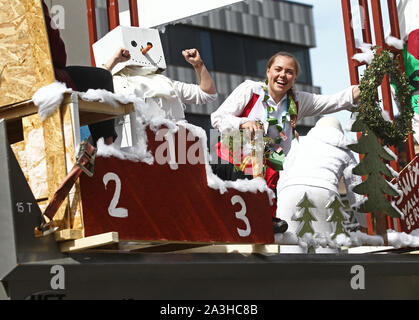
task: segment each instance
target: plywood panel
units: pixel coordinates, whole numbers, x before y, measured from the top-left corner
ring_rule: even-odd
[[[26,160],[25,155],[25,141],[21,141],[10,145],[19,164],[25,176],[26,180],[28,180],[28,176]]]
[[[63,127],[61,117],[61,110],[59,107],[52,115],[42,122],[43,132],[45,144],[46,161],[48,184],[48,198],[51,199],[67,175],[67,169],[65,153],[65,149],[63,131]],[[55,215],[54,220],[60,229],[68,229],[70,226],[70,221],[68,211],[69,201],[68,203],[68,198],[66,198]]]
[[[48,40],[42,8],[40,0],[0,0],[0,106],[18,103],[30,99],[38,89],[54,81],[54,74],[51,59]]]
[[[48,198],[48,183],[46,173],[46,160],[44,140],[42,125],[39,116],[35,114],[22,119],[23,129],[24,134],[25,148],[20,157],[20,164],[25,173],[27,180],[36,199]]]
[[[71,112],[71,103],[62,106],[61,111],[63,129],[66,161],[67,171],[71,170],[76,162],[76,157],[75,144],[73,132],[74,132],[72,117]],[[70,213],[70,225],[72,229],[83,229],[82,213],[81,198],[80,188],[80,184],[79,179],[70,191],[69,195]]]

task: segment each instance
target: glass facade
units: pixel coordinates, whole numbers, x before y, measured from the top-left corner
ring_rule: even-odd
[[[167,63],[174,66],[189,67],[181,54],[181,50],[189,48],[197,48],[205,62],[207,68],[211,71],[264,78],[266,69],[266,63],[269,57],[280,51],[287,51],[293,54],[301,64],[302,70],[297,82],[308,85],[312,85],[311,70],[309,52],[307,47],[265,39],[240,35],[236,33],[213,30],[187,25],[178,24],[173,26],[168,26],[165,31],[161,36]]]

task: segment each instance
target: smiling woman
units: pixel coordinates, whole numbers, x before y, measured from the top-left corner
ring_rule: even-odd
[[[212,125],[222,133],[230,132],[236,130],[248,130],[253,134],[262,128],[264,136],[264,141],[269,140],[274,143],[265,144],[264,149],[269,145],[270,150],[269,154],[277,154],[276,159],[286,157],[291,147],[291,142],[296,134],[293,130],[297,120],[309,116],[314,116],[336,112],[342,110],[349,110],[358,97],[357,87],[352,87],[332,95],[318,95],[294,90],[294,85],[301,69],[296,58],[288,52],[278,52],[269,59],[266,68],[266,83],[247,80],[238,86],[215,112],[211,116]],[[224,180],[234,180],[247,177],[242,173],[234,170],[234,166],[229,159],[225,159],[231,164],[221,164],[215,169],[215,173]],[[264,161],[265,169],[265,180],[270,188],[275,191],[281,165],[274,165],[268,160]],[[271,214],[275,217],[276,203],[271,209]],[[216,150],[219,155],[223,154],[220,150]],[[250,174],[247,178],[254,178]]]
[[[288,53],[284,52],[280,52],[269,58],[266,69],[266,73],[268,81],[268,89],[269,93],[277,104],[292,87],[293,87],[296,80],[301,71],[300,65],[298,61],[295,57]]]

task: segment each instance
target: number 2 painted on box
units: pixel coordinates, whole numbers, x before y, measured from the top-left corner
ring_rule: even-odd
[[[106,190],[106,188],[109,181],[115,181],[116,186],[115,187],[115,192],[110,204],[108,208],[108,212],[110,216],[118,218],[124,218],[128,217],[128,210],[125,208],[117,208],[117,205],[119,201],[121,190],[121,181],[118,175],[114,173],[110,172],[106,174],[105,174],[103,178],[103,182]]]
[[[246,229],[245,230],[237,228],[237,231],[240,237],[246,237],[250,235],[251,231],[250,223],[247,217],[246,216],[246,211],[247,211],[245,202],[241,196],[237,195],[236,195],[231,198],[231,202],[233,206],[238,202],[241,206],[241,210],[235,213],[236,218],[243,221],[246,225]]]

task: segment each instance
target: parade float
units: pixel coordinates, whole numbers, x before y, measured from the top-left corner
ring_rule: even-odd
[[[357,111],[352,130],[359,133],[359,141],[351,149],[364,156],[356,172],[367,179],[353,190],[367,196],[358,208],[368,214],[368,231],[347,232],[342,223],[347,217],[337,199],[328,207],[335,232],[329,235],[317,235],[310,223],[312,206],[309,197],[301,200],[300,233],[274,235],[269,210],[274,195],[262,178],[244,181],[222,181],[212,172],[206,134],[203,130],[184,121],[171,122],[138,98],[96,90],[76,92],[55,81],[41,1],[1,1],[0,26],[0,115],[1,199],[0,218],[2,229],[0,247],[1,256],[0,271],[1,282],[0,297],[15,299],[136,299],[262,298],[267,299],[301,297],[302,288],[329,287],[324,291],[305,290],[304,298],[323,298],[414,297],[414,280],[419,261],[414,254],[419,246],[418,192],[419,160],[414,155],[407,82],[388,52],[401,53],[385,42],[379,1],[371,0],[377,47],[367,78],[376,77],[360,89],[365,101]],[[133,145],[120,149],[99,141],[97,151],[88,150],[80,138],[80,126],[131,113]],[[351,59],[358,52],[352,31],[350,1],[342,0],[351,82],[356,85],[360,80],[357,68],[367,63]],[[373,116],[361,107],[379,108],[375,100],[368,99],[381,83],[384,108],[391,117],[381,125],[381,114]],[[393,121],[389,75],[397,88],[402,117]],[[132,58],[138,64],[164,64],[164,54],[154,57],[146,52]],[[395,1],[388,0],[392,36],[400,39]],[[354,287],[350,279],[359,275],[352,266],[360,266],[367,272],[368,288]],[[87,1],[91,45],[99,42],[95,33],[94,1]],[[118,1],[108,1],[110,30],[118,27]],[[404,168],[399,168],[397,145],[406,142],[408,165]],[[129,1],[132,27],[138,27],[137,1]],[[368,13],[365,18],[364,42],[372,44]],[[290,246],[300,248],[303,255],[285,254]],[[158,43],[158,33],[154,32],[143,43]],[[405,286],[405,291],[380,290],[383,283],[390,288]],[[77,171],[71,184],[65,186],[66,176]],[[130,43],[134,36],[127,31],[121,37]],[[369,1],[360,1],[361,7],[368,12]]]

